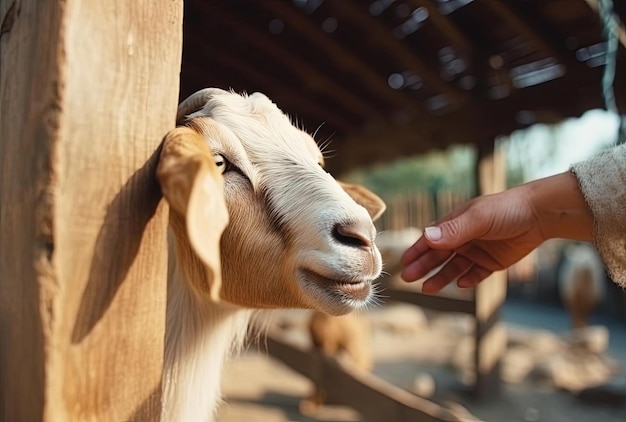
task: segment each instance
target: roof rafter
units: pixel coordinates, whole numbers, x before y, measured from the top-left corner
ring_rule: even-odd
[[[251,45],[265,52],[268,56],[292,70],[294,74],[298,76],[304,85],[316,90],[323,92],[365,118],[383,118],[380,111],[364,102],[360,97],[307,63],[297,58],[290,52],[276,43],[263,33],[257,31],[242,23],[240,16],[235,16],[229,12],[216,6],[219,2],[209,4],[205,2],[197,2],[196,4],[204,14],[217,18],[235,29],[237,34],[244,39]]]
[[[458,104],[463,103],[467,100],[467,95],[455,86],[442,80],[437,72],[433,70],[405,45],[397,40],[386,26],[376,19],[354,4],[353,0],[343,0],[332,3],[333,9],[359,26],[365,32],[371,34],[370,42],[384,46],[389,52],[395,56],[397,61],[410,70],[417,74],[426,82],[445,95],[450,103]]]
[[[451,43],[453,45],[461,49],[467,54],[471,54],[471,52],[474,48],[468,37],[460,30],[454,22],[445,15],[442,14],[436,4],[431,0],[410,0],[410,3],[415,7],[425,7],[428,11],[431,21],[447,38]]]
[[[456,47],[463,58],[467,63],[468,68],[473,72],[477,82],[474,88],[467,91],[473,100],[484,97],[484,93],[480,91],[480,84],[486,85],[487,74],[485,70],[487,68],[481,63],[487,57],[481,57],[479,51],[474,46],[471,41],[455,23],[447,16],[443,14],[432,0],[409,0],[414,7],[425,7],[428,11],[431,22],[444,34],[452,46]]]
[[[541,36],[536,29],[522,19],[519,15],[514,12],[501,0],[484,0],[484,3],[501,19],[516,32],[522,36],[534,46],[538,50],[549,56],[554,57],[562,61],[562,54]]]
[[[395,105],[398,105],[403,108],[413,109],[420,106],[419,102],[411,99],[402,93],[391,88],[387,83],[387,79],[371,69],[371,67],[368,63],[364,62],[349,50],[341,45],[336,43],[318,26],[312,24],[310,20],[305,18],[302,14],[295,10],[293,5],[289,3],[275,2],[264,2],[264,6],[269,9],[279,17],[287,22],[291,23],[293,27],[302,32],[330,57],[334,62],[345,70],[354,74],[359,78],[371,89],[375,91],[378,96]]]
[[[581,70],[585,70],[586,66],[576,58],[575,52],[565,48],[566,41],[563,36],[556,31],[546,19],[542,16],[541,11],[536,9],[535,4],[531,3],[514,7],[511,5],[510,13],[514,14],[521,25],[525,26],[531,32],[542,42],[545,47],[542,51],[546,54],[548,54],[555,58],[561,63],[565,65],[571,70],[576,69]],[[500,7],[506,8],[505,5]]]
[[[280,103],[284,106],[288,106],[294,110],[298,110],[331,124],[341,130],[345,130],[351,125],[347,124],[352,119],[330,112],[305,96],[294,98],[293,91],[283,88],[285,83],[252,67],[248,63],[234,55],[229,54],[215,45],[201,43],[196,46],[199,50],[194,51],[193,62],[207,62],[215,57],[219,57],[219,65],[230,69],[247,79],[261,86],[272,89],[272,99]],[[191,37],[198,38],[202,36],[201,32],[197,29],[188,27],[186,31]]]

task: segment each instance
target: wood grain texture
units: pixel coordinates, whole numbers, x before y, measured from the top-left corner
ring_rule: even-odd
[[[182,43],[182,0],[157,0],[149,3],[112,0],[46,2],[0,1],[0,271],[0,331],[2,348],[0,353],[1,419],[7,421],[92,421],[153,420],[159,405],[159,386],[162,361],[165,306],[167,214],[154,175],[160,141],[175,122]]]
[[[507,339],[506,332],[498,322],[500,309],[506,298],[507,290],[507,276],[506,271],[499,271],[492,274],[484,280],[474,289],[475,313],[475,337],[476,345],[474,357],[476,372],[475,389],[474,393],[478,397],[496,397],[501,388],[500,373],[501,361],[506,351]],[[484,195],[500,192],[506,189],[506,176],[504,151],[501,145],[494,145],[491,149],[480,151],[477,166],[477,184],[480,194]]]
[[[414,395],[371,374],[357,370],[348,363],[340,363],[336,360],[325,356],[317,350],[305,350],[298,346],[292,345],[274,335],[268,335],[265,341],[268,353],[274,358],[311,380],[325,391],[327,395],[328,402],[339,403],[350,406],[355,409],[368,421],[409,421],[432,422],[459,422],[466,419],[460,418],[453,413],[433,402]]]

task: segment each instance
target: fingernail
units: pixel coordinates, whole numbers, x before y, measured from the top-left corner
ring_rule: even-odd
[[[433,241],[437,241],[441,239],[442,235],[441,229],[440,228],[436,226],[431,226],[433,227],[426,227],[424,231],[425,231],[425,235],[429,240]]]
[[[460,288],[464,288],[473,287],[473,283],[469,280],[465,279],[460,279],[459,281],[458,279],[457,286]]]

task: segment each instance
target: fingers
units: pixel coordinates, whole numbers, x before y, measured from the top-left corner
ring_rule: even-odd
[[[456,209],[429,227],[424,229],[424,238],[429,247],[436,249],[456,249],[474,240],[483,238],[490,230],[494,224],[494,219],[497,215],[494,211],[494,207],[485,207],[484,198],[477,198]]]
[[[505,268],[505,266],[495,258],[493,251],[486,250],[481,242],[472,242],[457,249],[456,253],[462,255],[476,264],[481,267],[494,271],[500,270]],[[505,246],[500,246],[498,252],[505,252],[506,250]]]
[[[405,267],[400,276],[406,281],[414,281],[423,277],[436,268],[441,266],[440,270],[434,275],[424,282],[422,289],[425,293],[436,293],[452,281],[456,280],[459,287],[473,287],[496,270],[501,269],[502,263],[498,262],[498,257],[481,247],[479,239],[483,238],[494,225],[494,216],[493,207],[484,207],[478,200],[469,202],[455,210],[424,230],[424,234],[401,256],[401,264]]]
[[[451,259],[434,275],[424,282],[422,287],[422,291],[429,294],[436,293],[452,281],[457,279],[461,276],[469,271],[473,267],[473,262],[462,256],[456,255]]]
[[[476,286],[494,272],[480,266],[474,265],[472,268],[460,277],[457,282],[457,286],[461,288],[470,288]]]
[[[427,249],[424,253],[409,263],[404,269],[401,274],[402,279],[408,282],[414,281],[427,275],[431,271],[438,267],[449,259],[453,255],[453,251]]]
[[[405,251],[400,260],[400,263],[404,266],[408,265],[430,250],[431,250],[423,236],[422,236],[410,247]]]
[[[422,293],[433,294],[438,292],[454,280],[457,280],[457,286],[461,288],[467,288],[474,287],[494,272],[481,266],[475,265],[470,259],[457,255],[443,266],[439,272],[425,281],[422,287]]]
[[[487,230],[483,220],[472,217],[471,209],[466,213],[462,214],[455,218],[441,222],[438,226],[427,227],[424,231],[424,236],[429,246],[435,249],[455,249],[467,243],[484,235]]]
[[[503,269],[504,265],[499,262],[476,242],[470,242],[455,251],[430,249],[423,244],[415,245],[419,256],[407,265],[401,274],[402,279],[408,282],[422,278],[437,267],[441,266],[438,272],[427,280],[422,288],[425,293],[436,293],[452,281],[457,280],[457,285],[462,288],[473,287],[495,271]]]

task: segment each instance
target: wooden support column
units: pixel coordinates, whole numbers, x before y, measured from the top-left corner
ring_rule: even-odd
[[[9,0],[0,2],[0,284],[0,421],[101,421],[156,420],[160,404],[159,389],[162,362],[166,288],[166,238],[167,216],[153,173],[162,136],[175,125],[182,43],[182,0],[155,0],[149,3],[120,0],[41,2],[34,0]]]
[[[500,369],[502,357],[506,349],[507,340],[505,327],[499,320],[499,310],[506,297],[507,286],[506,271],[501,271],[493,274],[476,287],[474,293],[475,315],[475,368],[476,372],[475,391],[478,398],[486,398],[499,392],[500,388]],[[489,194],[501,191],[506,188],[506,176],[504,150],[490,141],[485,148],[479,149],[477,164],[477,187],[480,194]]]

